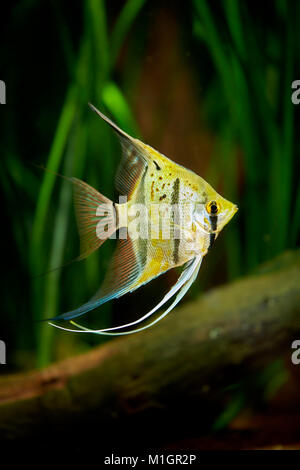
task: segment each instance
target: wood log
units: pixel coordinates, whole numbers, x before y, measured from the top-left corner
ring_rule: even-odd
[[[0,377],[0,438],[16,440],[29,438],[42,442],[61,439],[64,443],[86,442],[113,448],[122,446],[157,447],[207,431],[222,410],[230,389],[236,390],[243,381],[247,380],[268,363],[283,354],[292,354],[291,342],[300,338],[300,251],[286,253],[265,265],[255,274],[214,289],[180,306],[159,324],[144,332],[115,339],[82,355],[61,361],[41,370]]]

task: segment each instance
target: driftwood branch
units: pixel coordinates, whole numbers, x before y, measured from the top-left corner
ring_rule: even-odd
[[[208,427],[224,407],[224,398],[230,385],[236,386],[280,354],[291,355],[291,341],[300,337],[300,251],[286,254],[267,265],[257,274],[213,290],[178,308],[168,317],[156,326],[142,333],[114,340],[83,355],[62,361],[40,371],[3,377],[0,381],[0,437],[14,439],[34,437],[39,440],[58,438],[72,442],[86,439],[114,447],[121,444],[148,446],[159,445],[193,435]]]

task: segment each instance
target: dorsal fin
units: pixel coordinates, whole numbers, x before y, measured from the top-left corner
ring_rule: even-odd
[[[140,145],[138,140],[134,139],[121,129],[113,122],[90,103],[89,105],[93,111],[111,126],[118,136],[122,147],[122,158],[116,174],[115,183],[117,191],[122,195],[130,196],[139,182],[148,165],[148,157],[146,153]]]
[[[131,137],[121,129],[112,121],[100,111],[93,105],[90,103],[88,103],[90,108],[100,117],[110,125],[120,137],[126,138],[130,140],[133,140],[133,138]]]

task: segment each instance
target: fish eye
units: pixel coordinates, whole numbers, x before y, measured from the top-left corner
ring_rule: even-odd
[[[220,205],[215,201],[211,201],[206,205],[206,209],[209,214],[214,215],[218,214],[218,213],[220,210]]]

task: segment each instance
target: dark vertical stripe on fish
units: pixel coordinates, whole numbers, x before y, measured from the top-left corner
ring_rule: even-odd
[[[147,240],[140,238],[139,237],[137,245],[138,249],[138,255],[140,271],[142,273],[147,263],[148,251],[148,240]]]
[[[212,230],[215,231],[217,230],[217,226],[218,216],[216,215],[211,215],[209,216],[211,227]]]
[[[148,169],[148,167],[146,166],[142,175],[141,178],[139,185],[138,192],[136,196],[136,202],[142,204],[146,203],[145,202],[145,179]]]
[[[178,177],[173,184],[173,189],[171,199],[171,204],[174,205],[178,204],[179,200],[179,191],[180,181]],[[173,260],[176,265],[179,261],[179,256],[180,238],[176,238],[175,233],[176,235],[176,231],[175,229],[173,233],[174,235],[174,239]],[[172,210],[173,222],[174,223],[178,224],[178,220],[174,221],[174,210]]]
[[[217,229],[218,216],[216,215],[212,215],[208,218],[210,219],[211,229],[214,231],[218,230]],[[216,236],[216,234],[214,233],[210,233],[209,244],[208,250],[210,250],[215,240]]]
[[[209,245],[208,250],[210,250],[211,249],[216,237],[215,233],[211,233],[210,236],[209,241]]]
[[[138,247],[138,251],[137,255],[139,259],[139,264],[141,272],[143,271],[145,267],[147,262],[148,252],[148,240],[144,239],[140,236],[138,239],[138,242],[136,246]],[[145,189],[146,191],[145,182],[145,178],[148,170],[148,166],[146,166],[142,176],[139,184],[139,188],[136,200],[137,203],[141,204],[145,204]],[[149,234],[149,221],[147,220],[143,222],[148,224],[147,230],[148,229],[147,233]],[[139,230],[143,230],[141,226]]]

